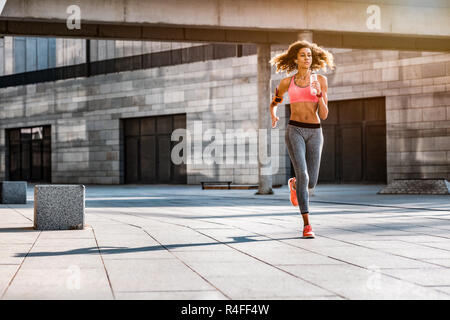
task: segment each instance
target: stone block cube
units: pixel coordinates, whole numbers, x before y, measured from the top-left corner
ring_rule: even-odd
[[[2,181],[0,184],[0,203],[5,204],[26,204],[27,200],[26,196],[27,190],[27,182],[23,181]]]
[[[34,228],[38,230],[63,230],[84,229],[85,196],[85,189],[84,185],[36,185],[34,191]]]

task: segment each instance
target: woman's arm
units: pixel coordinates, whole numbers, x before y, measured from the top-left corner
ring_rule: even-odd
[[[319,85],[317,86],[318,85],[315,86],[319,96],[321,92],[323,97],[319,98],[318,107],[318,113],[321,120],[325,120],[327,119],[329,110],[328,109],[328,102],[327,91],[328,87],[327,83],[327,79],[325,76],[319,75],[318,74],[318,79]]]
[[[277,89],[278,89],[278,94],[277,96],[282,98],[288,89],[289,85],[289,82],[290,78],[284,78],[286,79],[282,79]],[[277,103],[272,100],[271,104],[270,105],[270,111],[272,122],[272,128],[276,128],[276,124],[279,119],[276,115],[277,107],[278,103]]]

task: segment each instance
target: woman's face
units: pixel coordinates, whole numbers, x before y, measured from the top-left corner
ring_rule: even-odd
[[[311,49],[307,48],[304,48],[300,49],[297,55],[297,61],[298,69],[309,69],[312,63],[312,54]]]

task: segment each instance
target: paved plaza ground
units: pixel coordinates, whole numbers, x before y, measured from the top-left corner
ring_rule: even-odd
[[[24,205],[0,205],[0,299],[450,299],[450,197],[425,195],[376,195],[381,185],[325,185],[318,186],[311,200],[311,222],[317,239],[301,239],[302,224],[298,209],[289,203],[287,186],[274,190],[274,195],[255,195],[255,190],[202,190],[199,185],[177,186],[163,185],[141,186],[86,186],[86,226],[84,230],[60,231],[33,231],[33,185],[28,186],[28,203]]]

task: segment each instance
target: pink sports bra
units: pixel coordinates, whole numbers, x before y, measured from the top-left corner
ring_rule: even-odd
[[[295,83],[294,76],[292,76],[290,84],[288,90],[289,100],[290,98],[290,103],[299,102],[318,102],[319,98],[314,95],[311,95],[310,90],[310,85],[309,85],[305,87],[301,87],[296,84]]]

